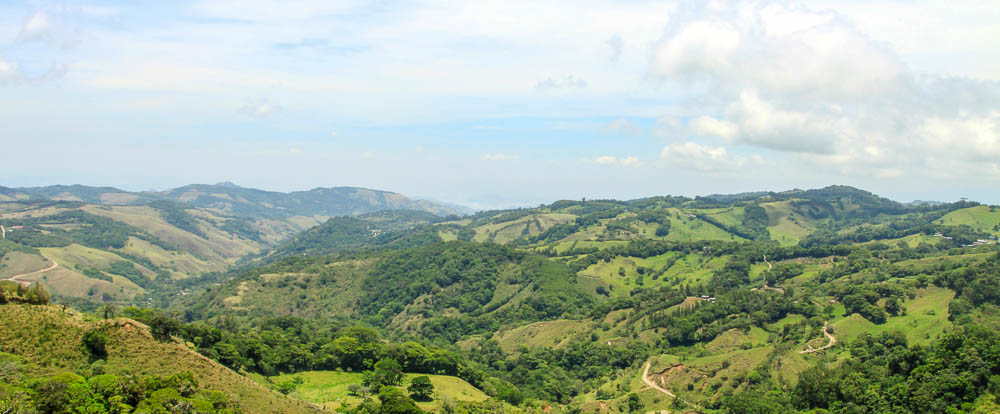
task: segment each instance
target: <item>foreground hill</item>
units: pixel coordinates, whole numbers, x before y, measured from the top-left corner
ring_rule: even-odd
[[[183,400],[196,400],[192,392],[184,390],[183,386],[192,386],[220,394],[211,397],[217,408],[226,401],[223,406],[236,407],[246,413],[299,413],[318,412],[317,408],[274,392],[189,349],[182,343],[168,338],[163,340],[154,339],[147,326],[130,319],[95,320],[56,306],[17,304],[0,305],[0,359],[4,368],[0,378],[0,403],[18,403],[27,411],[27,400],[68,403],[82,400],[79,390],[61,397],[53,384],[68,384],[72,388],[81,374],[93,387],[95,382],[119,377],[146,383],[147,392],[151,391],[148,379],[154,377],[184,378],[188,373],[194,381],[180,387],[180,394],[173,398]],[[103,337],[102,354],[95,358],[94,345],[84,346],[84,339],[94,335]],[[157,400],[158,392],[146,396],[147,404]],[[88,402],[91,406],[102,405],[99,396]],[[13,405],[15,413],[19,406]],[[164,379],[169,383],[175,380]]]

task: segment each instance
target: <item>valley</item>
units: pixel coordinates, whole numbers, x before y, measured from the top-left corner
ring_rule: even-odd
[[[15,199],[4,204],[0,222],[9,230],[1,244],[0,270],[7,306],[4,338],[34,338],[32,344],[7,339],[0,351],[18,357],[22,371],[39,377],[67,370],[93,370],[95,361],[78,352],[85,330],[100,329],[110,340],[103,371],[122,376],[121,366],[148,367],[157,358],[142,349],[159,349],[183,359],[176,366],[192,373],[202,387],[230,392],[246,412],[367,412],[392,406],[395,412],[554,412],[577,413],[668,412],[843,412],[854,406],[903,412],[989,412],[998,404],[991,378],[1000,375],[1000,360],[995,359],[1000,256],[993,225],[1000,221],[996,208],[966,201],[910,207],[852,187],[834,186],[820,189],[689,198],[667,196],[628,200],[562,200],[538,207],[443,216],[440,210],[380,210],[308,219],[279,212],[227,215],[261,208],[155,200],[144,205],[87,204],[91,201],[127,198],[78,194],[80,201]],[[59,364],[31,349],[62,341]],[[0,398],[33,387],[22,381],[0,389]],[[191,201],[207,191],[191,188],[171,193]],[[53,301],[76,310],[30,303],[50,293]],[[143,369],[131,374],[169,376],[180,371]],[[979,355],[975,373],[962,368],[971,354]],[[15,324],[66,333],[20,332]],[[970,385],[956,392],[948,380]]]

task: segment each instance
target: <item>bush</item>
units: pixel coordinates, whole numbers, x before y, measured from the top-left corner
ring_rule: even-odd
[[[83,336],[82,341],[82,345],[84,349],[90,356],[92,360],[103,359],[107,358],[107,352],[106,348],[107,340],[107,336],[103,333],[97,330],[89,330]]]

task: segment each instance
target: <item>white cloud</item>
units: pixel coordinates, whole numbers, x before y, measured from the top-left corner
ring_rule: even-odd
[[[267,99],[253,100],[255,99],[247,99],[241,107],[240,106],[239,112],[254,117],[261,118],[273,115],[280,112],[284,109],[279,103],[271,101]]]
[[[484,161],[509,161],[515,159],[516,157],[509,155],[501,153],[496,153],[494,154],[484,154],[480,159]]]
[[[890,44],[879,41],[858,30],[849,17],[833,11],[816,11],[779,2],[738,1],[688,9],[677,15],[655,48],[651,74],[670,84],[689,85],[691,107],[702,107],[688,122],[686,131],[690,136],[731,146],[768,149],[791,154],[788,161],[799,162],[802,168],[824,170],[848,176],[896,178],[943,174],[938,168],[948,165],[949,175],[964,171],[991,171],[1000,169],[1000,119],[1000,86],[996,83],[915,73],[896,55]],[[696,169],[712,169],[721,164],[737,164],[751,160],[730,156],[724,147],[688,143],[664,148],[664,156]],[[986,179],[1000,177],[971,173],[969,178]],[[656,135],[686,135],[682,133]]]
[[[631,135],[638,135],[642,133],[642,128],[633,121],[624,118],[620,118],[601,125],[601,130],[607,132],[619,133]]]
[[[666,161],[667,165],[681,168],[707,172],[731,170],[764,164],[764,160],[758,156],[745,157],[733,156],[723,147],[704,146],[687,140],[686,142],[671,144],[664,147],[661,152],[661,158]]]
[[[577,78],[571,75],[567,75],[559,78],[548,77],[537,82],[535,88],[539,90],[566,89],[579,89],[586,88],[588,84],[585,80]]]
[[[654,75],[668,79],[703,80],[724,91],[736,91],[751,88],[766,94],[779,93],[822,98],[848,99],[879,94],[896,87],[904,67],[891,52],[859,32],[840,16],[830,12],[817,13],[805,9],[785,6],[778,3],[737,2],[735,6],[718,11],[705,8],[671,23],[668,34],[655,49]]]
[[[630,156],[622,158],[618,158],[613,156],[599,156],[591,161],[591,162],[602,165],[615,165],[629,167],[638,167],[644,164],[636,157]]]

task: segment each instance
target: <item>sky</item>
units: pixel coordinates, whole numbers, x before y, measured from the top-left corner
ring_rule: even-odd
[[[303,1],[299,0],[57,1],[0,1],[0,185],[11,187],[62,184],[109,185],[128,190],[161,190],[193,183],[231,182],[279,192],[338,186],[368,187],[478,208],[530,206],[561,199],[600,198],[630,199],[658,195],[695,195],[851,185],[900,201],[969,199],[1000,204],[1000,8],[992,1],[550,1]]]

